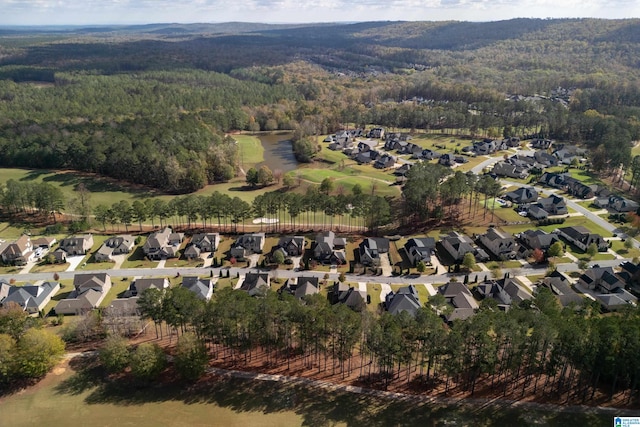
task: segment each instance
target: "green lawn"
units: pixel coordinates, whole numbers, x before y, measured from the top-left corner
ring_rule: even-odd
[[[115,183],[111,180],[92,175],[68,171],[31,170],[11,168],[0,168],[0,183],[4,183],[10,179],[26,182],[46,182],[58,187],[61,189],[67,201],[75,196],[74,190],[78,184],[83,183],[91,193],[91,205],[105,204],[109,206],[121,200],[125,200],[131,202],[139,197],[147,197],[154,194],[147,189],[138,189]]]
[[[516,234],[533,228],[540,229],[547,232],[551,232],[557,228],[573,226],[583,226],[590,230],[591,232],[599,234],[604,237],[611,237],[612,234],[583,216],[579,216],[567,218],[563,224],[555,224],[544,226],[536,227],[533,225],[510,225],[501,227],[503,230],[512,234]]]
[[[65,271],[70,265],[69,263],[51,264],[46,264],[44,261],[35,265],[28,273],[37,273],[50,272],[52,273],[57,272],[61,272]]]
[[[264,149],[260,140],[257,136],[241,134],[232,136],[238,143],[239,152],[241,161],[241,165],[245,171],[259,163],[264,162]]]
[[[377,312],[380,306],[381,302],[380,295],[382,288],[380,284],[367,284],[367,294],[369,295],[371,303],[366,307],[373,312]]]
[[[640,249],[633,247],[635,248],[628,249],[624,247],[624,243],[620,240],[614,240],[610,243],[612,243],[612,250],[622,256],[627,258],[631,258],[640,257]]]
[[[114,299],[116,299],[121,294],[129,288],[130,282],[127,278],[114,278],[112,281],[112,286],[111,288],[101,303],[99,307],[108,307]]]
[[[515,260],[509,260],[502,262],[492,261],[485,263],[485,265],[488,269],[501,268],[518,268],[522,267],[522,265],[519,261]]]
[[[593,205],[593,201],[579,201],[581,202],[577,202],[577,204],[593,212],[597,211],[601,211],[603,209]]]
[[[155,268],[159,263],[154,261],[149,261],[145,256],[142,247],[147,238],[143,236],[143,239],[140,245],[136,247],[134,251],[129,255],[123,263],[121,268],[125,269],[128,268]]]

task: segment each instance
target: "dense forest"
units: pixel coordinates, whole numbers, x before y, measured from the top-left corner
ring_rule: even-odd
[[[235,144],[224,134],[234,130],[297,130],[302,137],[334,132],[347,123],[411,129],[451,130],[475,136],[536,135],[584,144],[597,153],[594,168],[606,173],[630,162],[630,141],[640,139],[640,92],[638,67],[640,20],[551,20],[517,19],[492,23],[440,22],[383,22],[289,26],[240,24],[156,25],[136,27],[9,29],[0,32],[0,165],[42,168],[67,168],[98,173],[176,193],[192,192],[211,182],[228,180],[239,173]]]

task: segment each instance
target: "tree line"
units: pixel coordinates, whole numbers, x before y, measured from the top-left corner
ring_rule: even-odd
[[[623,391],[628,403],[637,398],[640,363],[635,359],[639,348],[640,314],[636,308],[607,316],[600,316],[597,304],[561,308],[550,291],[542,288],[532,301],[527,301],[506,311],[499,310],[493,300],[484,300],[477,314],[466,320],[456,320],[448,326],[439,317],[452,309],[439,294],[434,297],[412,317],[405,312],[395,316],[385,313],[374,315],[363,307],[353,311],[342,304],[330,305],[325,297],[319,295],[309,296],[300,301],[288,294],[269,291],[258,297],[250,297],[246,292],[225,288],[217,291],[209,302],[201,301],[183,287],[167,290],[147,289],[140,297],[139,306],[144,316],[153,320],[159,337],[173,330],[181,334],[193,334],[201,345],[208,349],[208,357],[200,361],[202,373],[209,358],[225,357],[238,363],[247,362],[261,355],[268,364],[290,365],[294,360],[313,370],[346,376],[354,374],[386,387],[391,381],[416,382],[428,390],[443,385],[446,391],[457,387],[472,394],[480,387],[489,387],[496,393],[515,396],[531,393],[537,396],[553,396],[557,401],[591,402],[597,393],[606,393],[610,398]]]

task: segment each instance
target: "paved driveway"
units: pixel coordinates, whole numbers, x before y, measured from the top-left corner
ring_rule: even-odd
[[[391,276],[392,274],[392,268],[390,262],[390,260],[388,254],[381,254],[380,257],[380,266],[382,271],[382,275],[385,276]]]
[[[69,256],[66,258],[67,262],[71,265],[67,268],[66,272],[72,272],[76,270],[79,266],[85,256],[83,255],[78,255],[76,256]]]
[[[248,269],[249,268],[253,268],[257,267],[260,255],[258,254],[253,254],[248,257],[249,263]]]

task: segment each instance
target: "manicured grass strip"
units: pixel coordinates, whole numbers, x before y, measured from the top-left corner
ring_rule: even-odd
[[[241,165],[245,171],[259,163],[264,161],[264,149],[260,140],[258,137],[251,135],[233,135],[233,137],[238,143],[239,152],[241,161]]]

